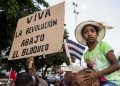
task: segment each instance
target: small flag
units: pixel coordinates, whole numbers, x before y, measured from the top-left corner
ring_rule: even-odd
[[[82,57],[85,50],[85,47],[71,40],[67,39],[66,41],[68,48],[69,53],[71,57],[74,57],[80,60],[81,60],[81,56]]]
[[[12,67],[9,74],[9,78],[13,79],[15,82],[16,78],[16,75]]]

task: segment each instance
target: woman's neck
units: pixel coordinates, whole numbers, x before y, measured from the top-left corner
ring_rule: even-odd
[[[88,45],[89,51],[93,50],[96,46],[98,42],[99,41],[96,41],[92,43],[88,43]]]

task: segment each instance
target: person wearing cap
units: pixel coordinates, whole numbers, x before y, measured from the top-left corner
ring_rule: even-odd
[[[97,72],[93,73],[88,70],[89,73],[87,74],[83,77],[83,82],[85,83],[89,83],[87,84],[94,82],[95,80],[95,79],[99,78],[100,80],[100,86],[120,86],[120,72],[118,71],[120,68],[120,66],[117,60],[115,54],[114,56],[114,51],[111,46],[107,43],[101,40],[104,38],[105,34],[105,26],[101,23],[94,21],[88,20],[90,21],[85,21],[79,24],[75,30],[75,35],[78,42],[86,46],[88,46],[88,50],[86,51],[84,55],[84,59],[87,64],[87,66],[90,68],[92,68]]]

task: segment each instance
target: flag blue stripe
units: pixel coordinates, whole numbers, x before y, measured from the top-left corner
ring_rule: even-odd
[[[79,44],[74,42],[75,41],[70,40],[66,40],[68,47],[69,52],[71,57],[74,57],[80,60],[81,60],[81,59],[83,55],[83,53],[85,49],[85,47]]]
[[[74,57],[78,59],[81,60],[81,57],[76,55],[72,53],[69,54],[71,55],[69,56]]]
[[[73,44],[82,49],[83,50],[85,50],[85,47],[78,44],[68,39],[67,40],[66,39],[67,43]]]
[[[72,47],[68,47],[69,50],[73,50],[74,51],[82,56],[83,54],[84,53],[80,52],[76,49]]]

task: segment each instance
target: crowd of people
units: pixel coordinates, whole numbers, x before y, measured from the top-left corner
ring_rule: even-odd
[[[46,79],[43,79],[37,76],[32,74],[29,72],[23,72],[17,75],[16,81],[15,82],[15,86],[90,86],[89,84],[83,85],[86,83],[80,83],[82,79],[82,72],[81,74],[79,70],[79,72],[65,71],[65,74],[60,73],[62,72],[53,73],[49,73],[46,77]],[[98,81],[95,85],[91,85],[94,86],[99,86],[99,82]]]
[[[81,79],[82,78],[79,78],[81,74],[79,72],[75,72],[75,73],[70,70],[62,71],[64,70],[59,69],[51,70],[53,71],[49,72],[48,73],[44,79],[43,79],[37,75],[34,65],[34,60],[33,58],[29,58],[28,61],[28,70],[30,70],[26,72],[22,72],[18,74],[17,74],[16,78],[11,86],[81,86],[79,82]],[[100,85],[96,85],[94,86],[98,86]]]

